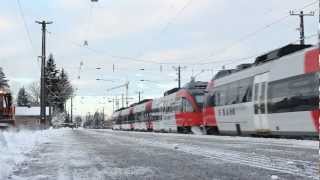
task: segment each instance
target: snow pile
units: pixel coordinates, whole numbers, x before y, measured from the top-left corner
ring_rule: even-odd
[[[0,179],[7,179],[14,167],[16,165],[23,162],[25,158],[26,153],[29,153],[38,143],[45,142],[47,138],[47,136],[46,131],[30,131],[24,130],[18,132],[10,131],[0,132]]]
[[[64,113],[58,113],[60,114],[56,114],[52,119],[52,125],[54,126],[58,126],[62,124],[62,122],[63,124],[66,118],[66,114]]]

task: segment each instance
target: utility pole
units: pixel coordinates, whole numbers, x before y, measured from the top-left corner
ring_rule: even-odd
[[[112,102],[113,112],[115,112],[115,98],[113,96]]]
[[[72,124],[73,121],[73,98],[71,95],[71,105],[70,116],[70,120]]]
[[[42,58],[41,65],[41,76],[40,97],[40,121],[43,126],[44,126],[47,124],[46,119],[46,106],[45,101],[46,97],[45,92],[45,71],[46,53],[46,26],[47,24],[51,24],[54,22],[39,21],[37,21],[35,22],[42,25],[42,51],[41,60]]]
[[[136,91],[135,93],[139,94],[138,95],[138,102],[142,101],[141,100],[141,93],[142,95],[143,91]]]
[[[177,72],[178,77],[177,82],[178,80],[178,88],[181,88],[181,70],[187,68],[184,66],[185,67],[181,67],[180,65],[177,67],[174,66],[173,69],[175,69]]]
[[[128,88],[129,83],[127,82],[125,87],[126,89],[125,94],[126,92],[126,107],[130,106],[129,105],[128,98],[128,94],[129,88],[128,90],[129,86]]]
[[[112,99],[108,99],[108,102],[111,103],[112,101],[112,112],[114,112],[115,108],[115,98],[113,96]]]
[[[300,33],[300,44],[303,45],[305,44],[304,26],[304,16],[314,16],[314,12],[306,13],[305,13],[302,11],[301,11],[298,13],[294,12],[296,11],[291,10],[290,13],[291,16],[299,16],[300,20],[300,25],[299,29]]]
[[[178,88],[181,88],[181,67],[179,64],[178,69]]]
[[[318,21],[318,53],[320,54],[320,0],[319,0],[318,5],[318,10],[319,14]],[[320,59],[320,55],[319,56],[318,58]]]
[[[102,111],[103,117],[103,123],[105,121],[105,117],[104,108],[103,106],[103,113]]]
[[[115,97],[116,105],[116,109],[119,109],[119,100],[117,96]]]
[[[124,107],[124,94],[121,94],[121,99],[122,103],[121,104],[123,109]]]

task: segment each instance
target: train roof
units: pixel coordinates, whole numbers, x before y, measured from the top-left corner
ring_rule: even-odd
[[[174,89],[167,90],[164,94],[164,96],[166,96],[174,93],[178,91],[179,90],[181,89],[179,88],[172,88]]]
[[[123,108],[120,108],[114,111],[116,112],[121,111],[128,108],[124,107],[121,107]]]
[[[187,83],[182,87],[185,89],[206,89],[208,82],[198,81],[191,81]]]
[[[139,102],[131,104],[130,107],[132,107],[136,105],[142,104],[151,100],[153,99],[145,99],[143,100],[142,100]]]
[[[259,64],[265,63],[265,62],[281,58],[282,57],[293,53],[304,49],[312,47],[312,45],[308,45],[294,44],[289,44],[285,46],[271,51],[262,55],[257,57],[255,60],[254,64],[258,65]]]
[[[240,71],[246,69],[263,64],[270,61],[279,59],[280,58],[294,53],[302,50],[308,48],[312,47],[314,45],[307,45],[293,44],[289,44],[287,45],[282,47],[268,52],[255,58],[255,59],[254,63],[247,63],[238,65],[235,69],[227,69],[221,70],[212,78],[214,79],[218,79]]]

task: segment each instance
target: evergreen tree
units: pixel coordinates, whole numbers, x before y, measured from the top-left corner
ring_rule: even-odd
[[[28,96],[27,92],[26,92],[24,87],[20,88],[20,89],[18,93],[17,100],[17,105],[20,106],[29,106],[30,104],[29,96]]]
[[[58,77],[59,72],[57,69],[54,58],[52,54],[50,54],[45,67],[45,77],[46,91],[47,97],[46,101],[46,105],[54,105],[54,99],[56,95],[57,91]]]
[[[8,80],[7,80],[5,75],[1,67],[0,68],[0,88],[8,88],[9,87],[8,82]]]
[[[67,100],[72,96],[74,91],[72,86],[69,80],[68,76],[65,72],[63,68],[60,73],[59,73],[57,89],[57,93],[58,97],[57,96],[56,101],[58,105],[60,110],[63,111],[64,111],[64,105]]]
[[[63,69],[60,71],[57,69],[54,58],[52,54],[50,54],[46,64],[45,71],[46,93],[47,95],[46,104],[54,107],[54,111],[58,111],[61,112],[65,111],[64,106],[65,102],[70,98],[73,93],[73,89],[71,84],[66,73]]]
[[[60,112],[61,112],[65,111],[64,106],[65,102],[73,95],[73,88],[69,80],[68,76],[65,72],[64,69],[62,69],[58,76],[58,82],[54,90],[55,96],[54,96],[52,101],[53,101]]]

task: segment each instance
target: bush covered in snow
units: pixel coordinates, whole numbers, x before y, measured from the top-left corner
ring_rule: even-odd
[[[65,122],[67,114],[66,116],[66,113],[59,113],[55,114],[52,118],[52,126],[55,127],[59,126],[60,125]]]

